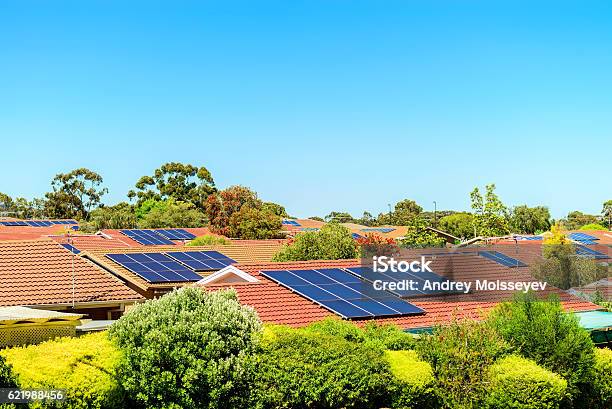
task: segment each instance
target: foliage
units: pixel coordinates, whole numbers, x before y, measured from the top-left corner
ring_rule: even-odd
[[[0,352],[12,366],[20,387],[26,389],[66,389],[66,406],[72,408],[104,408],[121,407],[124,396],[120,383],[116,379],[116,367],[120,359],[120,352],[109,340],[106,333],[102,332],[75,338],[62,338],[36,345],[6,349]]]
[[[354,223],[355,221],[351,215],[349,213],[343,212],[332,211],[332,212],[325,216],[324,220],[329,223]]]
[[[14,375],[12,370],[12,366],[6,362],[5,356],[0,355],[0,388],[8,388],[17,386],[15,375]]]
[[[603,348],[603,349],[595,349],[595,357],[594,376],[592,385],[593,389],[592,395],[590,403],[590,407],[594,409],[599,409],[610,408],[612,405],[612,350]]]
[[[404,351],[386,351],[385,355],[390,365],[390,369],[395,378],[395,382],[391,383],[390,392],[392,402],[390,407],[397,408],[432,408],[439,407],[439,403],[435,390],[435,380],[431,365],[420,360],[415,351]]]
[[[141,228],[162,228],[185,227],[202,227],[205,223],[205,216],[203,212],[195,207],[192,203],[178,201],[172,198],[161,201],[153,201],[149,200],[144,202],[142,206],[147,206],[149,210],[145,213],[142,209],[136,211],[143,215],[137,224]]]
[[[459,238],[465,239],[474,237],[474,217],[471,213],[461,212],[462,213],[457,213],[441,218],[438,223],[439,229]]]
[[[196,246],[217,245],[226,245],[231,244],[229,240],[221,236],[209,235],[203,235],[196,238],[187,243],[187,246]]]
[[[285,208],[281,205],[276,203],[270,202],[264,202],[262,205],[261,209],[279,217],[288,217],[288,215]]]
[[[150,408],[190,408],[194,407],[215,408],[246,407],[251,389],[252,373],[251,356],[256,347],[261,324],[252,308],[242,306],[237,302],[235,290],[208,293],[196,288],[182,288],[157,299],[138,304],[111,327],[110,334],[121,348],[124,354],[118,369],[119,380],[130,396],[143,406]]]
[[[281,233],[282,221],[279,216],[267,210],[247,206],[243,206],[239,211],[232,214],[229,220],[227,231],[228,236],[244,239],[266,239],[279,238],[283,237]]]
[[[567,382],[560,376],[539,366],[534,362],[513,354],[498,361],[489,369],[489,377],[490,385],[486,402],[488,407],[492,408],[535,409],[554,409],[559,407],[566,396]]]
[[[142,176],[137,182],[135,186],[137,190],[129,190],[128,195],[129,199],[137,198],[137,205],[141,205],[145,200],[152,199],[156,201],[163,201],[169,199],[173,199],[181,202],[190,203],[200,210],[204,210],[204,204],[208,196],[216,191],[214,181],[210,172],[204,167],[197,167],[190,164],[186,164],[174,162],[169,162],[156,169],[152,176]]]
[[[121,202],[113,206],[102,206],[95,209],[90,213],[89,222],[81,223],[79,227],[81,231],[98,231],[104,229],[128,229],[137,227],[137,219],[134,213],[133,206],[125,202]]]
[[[435,232],[427,228],[425,221],[418,217],[417,217],[412,220],[408,226],[407,232],[405,233],[403,239],[399,240],[400,247],[411,248],[434,247],[443,247],[447,241]]]
[[[256,387],[258,408],[378,408],[385,405],[387,397],[387,385],[393,380],[383,351],[364,344],[356,344],[334,336],[302,330],[295,330],[284,327],[268,328],[274,333],[265,337],[257,361],[258,373]]]
[[[107,188],[102,188],[103,178],[97,173],[86,168],[79,168],[65,174],[60,173],[55,176],[51,183],[53,191],[45,194],[46,200],[44,204],[45,214],[51,218],[65,218],[88,219],[91,209],[98,206],[101,202],[102,196],[109,191]]]
[[[448,325],[435,327],[432,336],[425,336],[418,341],[416,349],[422,359],[430,363],[432,367],[437,380],[437,386],[441,392],[441,397],[446,407],[480,407],[486,395],[486,375],[488,367],[499,358],[509,353],[509,346],[487,323],[468,319],[463,320],[453,319]]]
[[[364,211],[361,218],[355,220],[355,223],[366,226],[373,226],[377,224],[376,220],[370,212]]]
[[[415,218],[417,218],[424,209],[414,201],[409,199],[405,199],[397,203],[396,203],[392,212],[379,214],[377,221],[377,225],[389,225],[404,226],[412,224]]]
[[[350,231],[344,226],[334,223],[329,223],[324,226],[318,231],[300,232],[291,243],[283,247],[272,259],[275,261],[327,260],[346,259],[351,259],[357,257],[357,248]]]
[[[44,200],[42,199],[36,198],[30,201],[22,197],[17,197],[14,199],[4,193],[0,192],[0,214],[14,217],[22,219],[42,218],[45,216],[44,211]]]
[[[580,227],[580,230],[606,230],[608,229],[604,226],[600,224],[596,223],[592,223]]]
[[[559,300],[554,298],[544,301],[538,300],[532,293],[516,295],[512,302],[506,302],[498,305],[491,313],[488,320],[500,335],[519,353],[524,357],[532,359],[538,364],[564,377],[568,382],[569,391],[573,397],[577,397],[580,389],[590,382],[593,375],[594,355],[594,348],[588,332],[581,327],[576,316],[564,312]]]
[[[366,235],[356,239],[356,242],[359,247],[359,254],[361,258],[371,259],[372,256],[376,255],[380,256],[384,255],[389,256],[395,256],[399,254],[399,247],[394,239],[382,237],[381,235],[374,233],[367,233]]]
[[[232,186],[208,197],[205,206],[205,213],[210,223],[211,231],[225,236],[229,236],[229,224],[231,216],[235,213],[239,212],[244,205],[253,208],[261,208],[262,202],[257,198],[257,193],[246,187],[242,186]]]
[[[355,324],[335,318],[326,318],[326,319],[312,323],[304,330],[314,333],[318,333],[338,337],[351,342],[358,343],[362,343],[383,350],[402,350],[411,349],[414,345],[415,341],[412,335],[406,333],[396,326],[391,324],[385,325],[374,323],[368,323],[362,328],[357,327]]]
[[[533,234],[543,231],[549,230],[551,226],[551,217],[548,207],[540,206],[530,208],[526,205],[514,207],[510,215],[510,225],[514,233]]]
[[[471,200],[471,207],[474,211],[474,223],[476,235],[483,236],[496,236],[508,234],[511,231],[508,223],[508,210],[495,193],[495,184],[490,184],[485,186],[486,190],[485,197],[483,198],[477,186],[470,194]]]
[[[568,213],[567,217],[561,221],[564,228],[568,230],[576,230],[585,225],[590,224],[595,224],[599,222],[599,218],[596,216],[583,213],[579,211],[573,211]]]
[[[324,222],[324,219],[320,217],[316,216],[309,217],[310,220],[321,221],[319,222]]]
[[[612,230],[612,200],[607,200],[607,201],[603,203],[602,212],[601,211],[603,222],[606,223],[608,228]]]

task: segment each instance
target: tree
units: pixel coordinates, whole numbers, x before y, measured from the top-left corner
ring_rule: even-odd
[[[406,248],[440,247],[444,246],[447,240],[428,228],[426,222],[419,217],[418,217],[409,222],[408,229],[403,238],[399,242],[400,246]]]
[[[264,202],[262,205],[262,210],[264,210],[270,213],[280,217],[288,217],[286,210],[282,205],[271,202]]]
[[[608,200],[603,204],[602,213],[603,220],[607,225],[608,229],[612,229],[612,200]]]
[[[145,200],[144,204],[151,208],[145,213],[138,223],[140,228],[161,228],[184,227],[200,227],[204,226],[206,218],[203,212],[199,210],[196,206],[189,202],[184,202],[178,201],[172,198],[166,200],[150,202]]]
[[[229,219],[228,232],[229,237],[245,239],[270,239],[283,237],[281,233],[282,224],[279,216],[263,208],[259,209],[254,207],[247,206],[243,206],[239,211],[232,214]]]
[[[324,219],[320,217],[316,216],[311,216],[313,217],[309,217],[308,219],[317,221],[324,222]]]
[[[53,191],[45,194],[46,199],[45,206],[45,214],[51,218],[71,218],[87,220],[92,209],[100,204],[102,196],[109,191],[107,188],[102,188],[103,178],[97,173],[86,168],[80,168],[64,174],[57,174],[51,182]]]
[[[470,213],[462,212],[439,218],[438,227],[439,229],[461,239],[466,239],[474,237],[474,222],[475,224],[474,216]]]
[[[405,199],[395,204],[393,212],[387,213],[380,213],[377,219],[377,224],[382,225],[388,225],[405,226],[410,224],[416,217],[420,215],[423,210],[415,201],[409,199]]]
[[[89,223],[81,223],[80,230],[85,231],[98,231],[104,229],[131,229],[137,227],[137,219],[132,205],[131,205],[126,202],[121,202],[113,206],[102,206],[95,209],[90,213]]]
[[[246,187],[237,185],[228,188],[208,196],[205,207],[205,212],[210,224],[211,229],[214,233],[226,236],[229,236],[229,225],[231,216],[235,213],[239,212],[243,206],[254,208],[262,208],[263,204],[261,200],[257,197],[257,193]]]
[[[579,211],[573,211],[568,213],[567,217],[561,221],[563,227],[567,230],[578,230],[581,226],[589,224],[598,223],[599,219],[597,216],[586,214]]]
[[[541,232],[548,231],[551,226],[551,217],[548,208],[543,206],[539,206],[531,208],[525,205],[520,206],[513,207],[510,217],[510,225],[515,233],[534,234]]]
[[[137,206],[148,199],[153,199],[157,201],[161,201],[172,198],[179,201],[193,204],[196,208],[204,210],[205,202],[208,196],[216,191],[214,181],[210,172],[204,167],[197,167],[190,164],[185,164],[174,162],[169,162],[156,169],[152,176],[144,176],[139,179],[135,186],[137,190],[129,190],[128,195],[129,199],[137,198]]]
[[[349,259],[357,257],[357,247],[350,231],[345,227],[336,223],[329,223],[324,226],[318,231],[312,231],[302,232],[297,235],[293,241],[281,249],[273,258],[274,261],[291,261],[324,260]]]
[[[0,213],[7,213],[7,214],[12,212],[14,208],[14,203],[12,198],[8,195],[4,193],[0,192]]]
[[[326,216],[325,217],[325,221],[329,223],[352,223],[356,221],[353,218],[349,213],[345,212],[344,212],[333,211]]]
[[[182,288],[157,299],[136,305],[111,327],[109,334],[122,350],[122,359],[117,370],[119,380],[126,391],[140,406],[150,408],[248,408],[256,370],[252,364],[252,356],[256,349],[262,325],[253,309],[239,304],[234,290],[206,292],[198,288]]]
[[[373,226],[376,224],[376,220],[370,212],[364,211],[362,217],[354,221],[358,224],[366,226]]]
[[[495,184],[490,184],[486,186],[486,193],[484,199],[477,186],[470,194],[471,200],[471,207],[474,211],[474,222],[476,235],[485,236],[496,236],[508,234],[510,232],[507,215],[508,211],[506,207],[495,193]]]

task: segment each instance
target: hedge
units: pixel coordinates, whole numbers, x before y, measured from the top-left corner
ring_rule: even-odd
[[[366,345],[350,342],[338,337],[306,330],[296,330],[281,326],[266,327],[257,358],[257,378],[255,387],[256,397],[252,407],[267,408],[378,408],[386,406],[388,399],[388,386],[394,381],[383,351]]]
[[[385,355],[390,365],[391,372],[396,378],[394,384],[390,385],[391,405],[394,408],[434,408],[440,406],[435,391],[435,380],[432,368],[427,362],[421,361],[415,351],[386,351]]]
[[[77,409],[86,408],[111,408],[120,407],[124,396],[115,374],[115,369],[120,357],[120,352],[107,337],[106,333],[96,333],[77,338],[63,338],[25,347],[18,347],[2,350],[1,354],[11,366],[19,387],[27,389],[65,389],[66,395],[64,406]],[[42,403],[31,407],[45,407]]]
[[[612,350],[608,349],[596,349],[595,354],[595,361],[593,385],[593,399],[591,405],[592,408],[608,408],[612,406]]]
[[[558,375],[537,365],[534,361],[513,355],[501,359],[489,368],[489,374],[490,387],[486,402],[488,407],[499,409],[503,408],[522,409],[550,409],[559,408],[560,404],[567,396],[567,381]]]

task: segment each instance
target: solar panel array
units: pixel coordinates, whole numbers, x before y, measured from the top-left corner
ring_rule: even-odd
[[[541,236],[522,236],[524,237],[520,237],[517,239],[522,240],[535,241],[539,241],[543,240],[543,237]]]
[[[27,226],[27,223],[23,221],[0,221],[0,225],[9,226]]]
[[[141,244],[146,245],[174,245],[174,243],[165,237],[152,230],[127,229],[123,230],[120,230],[121,233],[127,236]]]
[[[594,244],[595,244],[598,239],[597,237],[583,233],[571,233],[567,236],[572,240],[577,241],[583,244],[589,245]]]
[[[350,319],[423,314],[424,310],[386,291],[374,291],[371,285],[344,270],[336,268],[305,270],[286,270],[262,271],[261,274],[345,318]]]
[[[284,225],[301,226],[297,221],[293,220],[286,220],[288,219],[282,221],[283,226]]]
[[[236,261],[216,251],[191,251],[189,252],[167,252],[165,254],[190,268],[195,271],[204,271],[219,270],[235,262]]]
[[[46,227],[56,224],[50,221],[40,220],[30,220],[26,221],[27,225],[35,227]]]
[[[428,271],[420,272],[396,272],[388,271],[384,273],[375,271],[370,267],[362,266],[358,267],[345,268],[346,270],[371,283],[377,280],[385,282],[398,282],[406,280],[412,280],[415,284],[416,290],[407,289],[405,290],[392,290],[390,292],[401,297],[410,297],[426,295],[449,294],[454,294],[458,292],[454,291],[449,291],[429,289],[424,289],[426,280],[430,283],[441,283],[449,279]]]
[[[76,248],[70,244],[66,243],[61,244],[63,247],[70,251],[74,254],[79,254],[81,251]]]
[[[364,237],[356,233],[352,233],[352,238],[358,240],[356,239],[360,239]]]
[[[515,259],[504,254],[496,251],[479,251],[477,255],[483,256],[496,262],[507,267],[523,267],[528,266],[519,260]]]
[[[53,224],[68,225],[78,224],[78,222],[72,219],[68,219],[64,220],[55,220],[51,221]]]
[[[183,229],[175,228],[177,229],[156,229],[155,232],[170,240],[190,240],[196,238],[195,235]]]
[[[376,232],[387,233],[391,232],[395,230],[395,228],[363,228],[365,229],[361,229],[361,231],[366,232]]]
[[[598,259],[606,259],[610,258],[609,256],[605,254],[582,245],[577,245],[576,248],[576,254],[582,256]]]
[[[128,269],[151,283],[180,282],[199,281],[202,277],[190,269],[162,253],[126,253],[124,254],[107,254],[106,257]]]
[[[70,219],[68,220],[27,220],[5,221],[0,221],[0,225],[9,226],[20,226],[43,227],[48,227],[54,225],[74,225],[79,224],[74,220]]]

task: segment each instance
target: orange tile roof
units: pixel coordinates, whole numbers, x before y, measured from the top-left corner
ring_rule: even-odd
[[[280,285],[260,274],[263,270],[339,268],[361,265],[359,260],[339,260],[337,261],[317,261],[235,265],[241,270],[257,278],[260,283],[244,283],[210,284],[203,286],[207,289],[214,290],[226,288],[235,288],[241,303],[251,306],[256,310],[264,322],[279,323],[295,326],[302,326],[328,316],[335,316],[332,312]],[[430,327],[438,323],[445,323],[453,317],[471,317],[477,319],[502,300],[509,299],[513,293],[509,291],[494,291],[465,294],[444,295],[407,298],[408,301],[425,310],[426,314],[398,317],[375,319],[381,323],[393,323],[405,329]],[[485,279],[492,280],[499,279],[519,281],[534,281],[526,268],[508,268],[482,257],[467,254],[450,257],[437,257],[432,264],[433,270],[442,275],[457,281],[473,281],[477,279]],[[575,311],[586,311],[599,309],[601,307],[549,286],[542,294],[558,294],[565,309]],[[359,326],[372,320],[354,320]]]
[[[28,240],[37,239],[51,235],[56,235],[66,230],[66,225],[55,225],[43,227],[23,226],[6,226],[0,225],[0,241],[11,240]]]
[[[117,278],[86,260],[73,254],[52,240],[32,240],[30,241],[8,241],[0,242],[0,306],[12,306],[16,305],[29,306],[71,304],[73,300],[73,271],[74,273],[74,302],[80,303],[132,301],[142,299],[140,295],[129,288]]]

